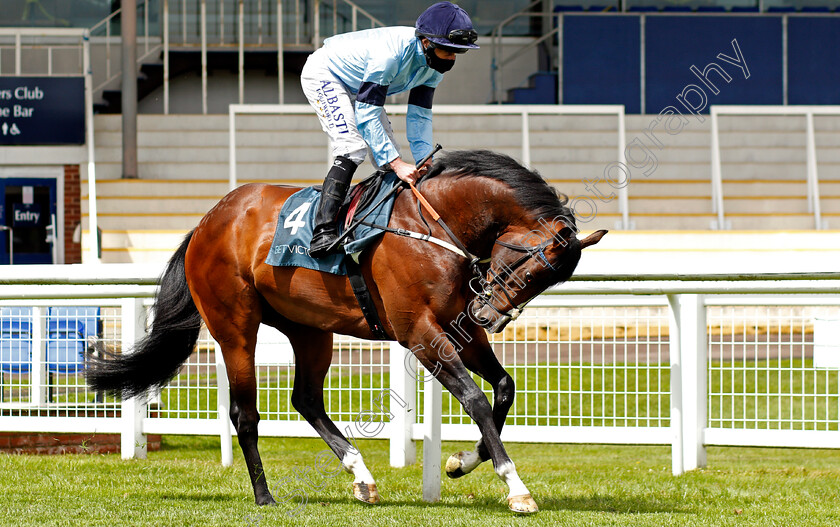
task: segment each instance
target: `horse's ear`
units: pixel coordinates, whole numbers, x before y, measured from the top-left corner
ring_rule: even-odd
[[[581,241],[581,250],[592,245],[597,244],[608,231],[606,230],[599,230],[591,234]]]

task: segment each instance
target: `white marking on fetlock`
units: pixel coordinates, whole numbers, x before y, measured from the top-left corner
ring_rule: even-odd
[[[508,498],[515,496],[528,495],[530,493],[524,484],[518,476],[513,462],[508,462],[496,468],[496,473],[507,485],[509,489]]]
[[[359,452],[348,451],[342,459],[342,464],[345,470],[346,471],[354,475],[354,483],[366,483],[371,484],[375,483],[374,478],[367,468]]]
[[[471,451],[466,452],[462,451],[452,455],[447,461],[446,466],[446,470],[448,474],[454,473],[459,469],[462,474],[467,474],[471,472],[483,462],[477,452]]]

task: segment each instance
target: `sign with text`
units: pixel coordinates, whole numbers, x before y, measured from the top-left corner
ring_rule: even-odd
[[[13,225],[15,228],[22,227],[32,227],[37,226],[42,223],[42,213],[40,205],[36,204],[31,204],[15,203],[13,206],[14,217],[13,215]]]
[[[85,144],[85,102],[83,77],[0,77],[0,146],[23,145],[48,145]]]

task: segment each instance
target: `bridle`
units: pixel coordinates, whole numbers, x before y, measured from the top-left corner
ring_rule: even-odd
[[[490,280],[484,280],[483,274],[477,266],[472,267],[474,278],[478,278],[484,287],[479,291],[473,290],[476,295],[476,302],[480,305],[479,309],[487,307],[502,318],[498,319],[506,324],[515,320],[520,316],[525,307],[534,297],[531,298],[517,305],[505,284],[504,277],[499,272],[494,270],[492,260],[488,258],[483,261],[491,263],[486,272],[490,275]],[[545,254],[545,250],[552,245],[552,239],[547,240],[536,246],[527,246],[509,243],[496,239],[494,243],[514,251],[524,253],[521,257],[511,264],[503,264],[506,268],[505,273],[511,277],[520,266],[536,257],[540,263],[554,271],[560,270],[550,262]],[[494,283],[496,284],[506,299],[510,308],[506,311],[502,311],[492,303]],[[524,282],[529,283],[532,278],[530,271],[525,271]],[[470,283],[472,289],[472,279]],[[501,323],[497,322],[494,326]]]
[[[530,298],[524,302],[517,305],[505,286],[505,282],[499,279],[499,273],[493,269],[492,257],[482,258],[472,254],[418,190],[414,184],[410,184],[410,188],[417,199],[419,215],[428,230],[428,234],[423,234],[403,229],[396,229],[385,226],[363,223],[399,235],[433,243],[449,250],[469,260],[469,267],[473,275],[469,283],[470,288],[476,295],[475,301],[478,305],[473,314],[486,307],[500,316],[491,328],[485,328],[491,332],[518,318],[524,308],[534,297]],[[508,275],[513,275],[514,271],[532,258],[537,258],[543,266],[556,272],[560,268],[553,266],[545,254],[545,250],[552,245],[553,237],[535,246],[527,246],[505,242],[497,238],[493,244],[524,254],[511,265],[504,264]],[[424,208],[444,230],[452,243],[433,237],[431,228],[423,215]],[[502,311],[492,303],[494,283],[498,285],[511,307],[506,311]],[[486,272],[492,276],[489,281],[485,280],[482,268],[485,264],[489,264]],[[525,277],[526,284],[532,279],[530,272],[526,270]],[[478,291],[472,285],[476,279],[482,286]]]

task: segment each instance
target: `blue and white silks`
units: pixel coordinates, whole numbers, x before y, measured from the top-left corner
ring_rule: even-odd
[[[432,104],[434,91],[442,79],[442,74],[428,67],[421,42],[416,36],[412,27],[386,27],[337,35],[326,39],[323,47],[314,53],[310,60],[320,60],[329,70],[355,97],[355,111],[356,125],[364,140],[371,148],[376,166],[382,166],[399,156],[399,152],[383,126],[384,104],[386,96],[410,91],[406,118],[407,138],[415,161],[422,159],[432,150]]]

